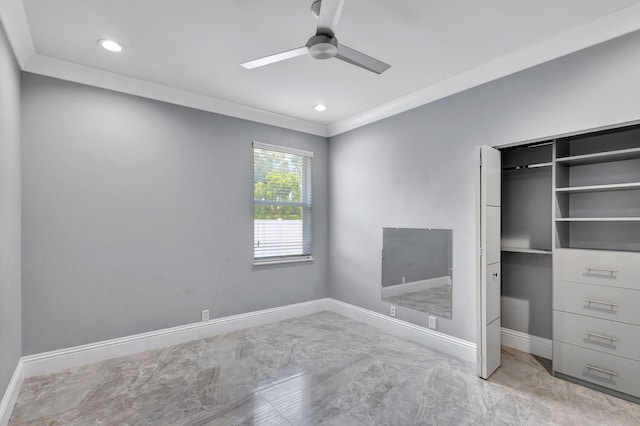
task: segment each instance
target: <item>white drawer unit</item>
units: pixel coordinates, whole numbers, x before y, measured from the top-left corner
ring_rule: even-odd
[[[553,326],[554,340],[578,346],[640,361],[640,326],[627,324],[559,311],[554,311]]]
[[[579,380],[582,384],[593,383],[598,388],[640,403],[640,126],[630,126],[555,139],[553,165],[553,272],[553,369],[556,373]]]
[[[554,280],[574,282],[640,290],[640,253],[636,252],[566,249],[558,249],[554,252],[553,259]]]
[[[620,288],[616,288],[562,281],[555,281],[553,288],[553,308],[557,310],[632,324],[640,325],[640,291]]]
[[[633,396],[640,396],[640,362],[633,360],[556,341],[553,346],[553,356],[554,370],[572,377],[612,389]]]

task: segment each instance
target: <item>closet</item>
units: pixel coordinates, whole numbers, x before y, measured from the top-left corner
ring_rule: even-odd
[[[523,335],[529,340],[532,336],[546,339],[550,342],[552,335],[552,174],[553,141],[515,147],[502,150],[501,257],[501,315],[503,334],[507,333]],[[550,350],[542,355],[551,358]]]
[[[552,368],[556,376],[604,391],[640,403],[640,125],[561,138],[546,142],[502,149],[501,258],[501,310],[502,328],[552,341]]]
[[[556,140],[553,172],[554,176],[553,331],[553,368],[556,375],[596,387],[637,402],[640,395],[640,126],[623,128]]]

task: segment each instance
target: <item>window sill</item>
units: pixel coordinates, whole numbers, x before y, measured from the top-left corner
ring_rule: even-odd
[[[274,265],[281,264],[295,263],[308,262],[313,262],[313,257],[309,257],[301,258],[281,259],[275,260],[255,261],[255,259],[252,266]]]

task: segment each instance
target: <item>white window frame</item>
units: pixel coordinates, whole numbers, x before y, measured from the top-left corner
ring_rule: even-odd
[[[313,152],[293,148],[253,141],[252,156],[256,148],[266,150],[295,155],[307,157],[310,162],[307,172],[307,176],[302,179],[309,179],[308,192],[304,189],[307,185],[303,185],[302,198],[301,202],[276,202],[270,201],[268,202],[253,200],[254,212],[256,204],[265,205],[299,206],[308,212],[309,217],[307,219],[303,214],[303,220],[309,221],[309,229],[308,233],[304,231],[305,227],[305,223],[303,222],[303,245],[309,246],[309,254],[276,256],[270,257],[255,257],[255,212],[254,215],[254,247],[253,266],[287,263],[308,262],[313,261],[312,252],[313,217],[312,210],[312,192],[313,181],[312,177],[313,163]],[[255,173],[255,157],[254,158],[253,165]]]

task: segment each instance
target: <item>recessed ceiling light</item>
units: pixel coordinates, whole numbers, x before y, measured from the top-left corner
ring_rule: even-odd
[[[321,112],[327,110],[328,107],[326,105],[322,104],[317,104],[313,107],[315,111]]]
[[[106,39],[102,39],[97,42],[105,49],[114,52],[119,52],[123,50],[124,46],[121,44],[115,41]]]

